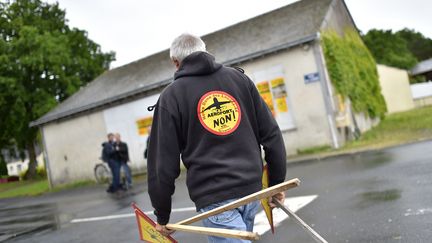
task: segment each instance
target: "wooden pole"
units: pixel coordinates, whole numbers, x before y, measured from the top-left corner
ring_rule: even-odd
[[[214,236],[225,237],[241,239],[248,240],[259,240],[259,235],[256,233],[246,231],[232,230],[228,229],[212,228],[203,227],[173,224],[167,224],[166,226],[168,229],[186,232],[193,233],[208,235]]]
[[[273,202],[281,209],[292,219],[298,224],[305,229],[307,233],[308,233],[313,237],[316,242],[323,243],[327,243],[327,241],[322,237],[314,230],[308,225],[298,216],[292,211],[287,207],[281,203],[278,199],[274,198],[273,197]]]
[[[215,215],[219,214],[226,211],[240,207],[254,201],[263,199],[264,198],[268,198],[273,196],[276,194],[298,186],[300,184],[300,180],[297,178],[295,178],[260,191],[249,195],[237,200],[209,211],[202,213],[190,218],[181,221],[176,224],[181,225],[187,225],[209,217]]]

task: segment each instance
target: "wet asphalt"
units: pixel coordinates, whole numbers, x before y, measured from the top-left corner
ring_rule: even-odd
[[[432,140],[383,150],[289,164],[287,170],[287,179],[298,177],[302,182],[300,187],[288,191],[286,196],[318,195],[318,198],[296,213],[317,231],[329,242],[432,242]],[[95,186],[48,194],[42,196],[29,198],[0,199],[0,241],[13,242],[139,242],[135,217],[78,223],[70,223],[73,219],[133,213],[130,203],[137,202],[144,211],[151,211],[145,184],[137,184],[130,191],[117,195],[106,194],[104,186]],[[289,219],[276,228],[276,234],[266,233],[259,242],[314,242],[312,238],[300,227]],[[181,208],[194,206],[188,197],[184,176],[178,179],[176,192],[173,198],[174,208]],[[180,243],[206,242],[206,237],[178,232],[173,235]],[[171,221],[175,222],[194,215],[194,212],[179,212],[172,215]]]

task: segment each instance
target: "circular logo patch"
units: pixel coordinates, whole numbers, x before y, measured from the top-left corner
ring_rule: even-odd
[[[227,135],[235,131],[240,124],[241,116],[241,112],[240,107],[237,101],[230,95],[225,92],[221,91],[212,91],[203,95],[199,101],[197,109],[198,115],[200,122],[205,129],[214,134],[219,135]]]

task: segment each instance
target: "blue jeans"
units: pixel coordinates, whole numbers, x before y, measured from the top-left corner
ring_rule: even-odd
[[[110,160],[108,163],[109,166],[111,170],[112,176],[112,182],[110,186],[110,190],[112,191],[116,191],[119,189],[120,185],[120,162],[114,160]]]
[[[121,162],[121,169],[122,167],[125,173],[126,179],[126,180],[129,186],[132,185],[132,179],[130,167],[128,166],[127,162]]]
[[[259,201],[256,201],[232,210],[226,211],[220,214],[209,217],[203,220],[203,225],[206,227],[220,228],[227,229],[231,229],[244,231],[248,231],[252,232],[253,230],[255,216],[258,210],[259,206]],[[217,237],[215,236],[208,236],[208,243],[250,243],[250,241],[238,239]],[[213,204],[203,208],[199,210],[201,213],[206,212],[218,207],[229,203],[237,199],[228,200]]]

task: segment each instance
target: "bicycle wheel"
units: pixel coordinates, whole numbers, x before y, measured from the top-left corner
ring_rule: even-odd
[[[103,164],[97,164],[94,169],[95,176],[97,183],[103,184],[106,183],[110,183],[111,179],[111,174],[107,167]]]

